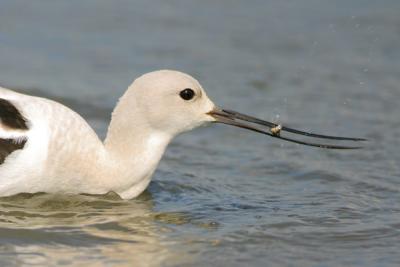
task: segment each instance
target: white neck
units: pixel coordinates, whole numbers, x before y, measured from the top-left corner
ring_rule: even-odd
[[[114,138],[114,135],[108,135],[108,136],[105,142],[105,146],[109,163],[110,176],[112,180],[112,190],[120,194],[122,198],[131,198],[135,197],[144,191],[149,183],[154,172],[171,138],[165,135],[154,133],[146,135],[142,134],[130,136],[129,141],[118,138]]]
[[[123,198],[132,198],[143,192],[149,183],[154,172],[167,146],[173,137],[168,134],[156,131],[150,128],[141,114],[131,102],[128,108],[123,96],[117,106],[113,113],[107,136],[104,142],[105,150],[107,155],[106,157],[109,173],[111,190],[115,191]]]

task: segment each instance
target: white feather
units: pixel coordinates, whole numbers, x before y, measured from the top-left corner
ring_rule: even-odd
[[[47,99],[20,94],[4,88],[0,88],[0,98],[9,100],[28,121],[29,130],[14,130],[0,124],[0,138],[13,139],[20,143],[25,137],[27,141],[23,148],[8,155],[4,163],[0,165],[0,196],[6,196],[24,192],[32,193],[39,192],[48,192],[101,194],[113,191],[126,199],[135,197],[145,190],[168,144],[174,136],[213,119],[208,113],[214,106],[196,80],[185,74],[173,71],[158,71],[141,76],[131,85],[114,110],[107,137],[104,144],[84,119],[75,112],[61,104]],[[186,88],[192,88],[197,92],[195,101],[186,102],[179,97],[179,92]]]

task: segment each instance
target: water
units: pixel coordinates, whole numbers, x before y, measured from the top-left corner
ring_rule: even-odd
[[[154,69],[169,68],[183,70],[198,78],[214,101],[222,106],[301,128],[329,134],[359,136],[370,139],[365,149],[358,151],[326,151],[286,143],[227,126],[212,126],[179,136],[169,147],[147,191],[137,199],[124,202],[112,193],[105,196],[22,195],[0,199],[0,266],[64,265],[69,266],[395,266],[400,265],[400,155],[397,150],[400,145],[400,88],[400,1],[319,1],[315,0],[287,1],[179,1],[175,0],[137,1],[33,1],[3,0],[0,5],[0,80],[3,85],[28,93],[57,99],[81,113],[103,138],[112,108],[134,77]]]

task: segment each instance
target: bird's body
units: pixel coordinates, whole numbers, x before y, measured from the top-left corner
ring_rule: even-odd
[[[23,192],[33,193],[38,192],[86,193],[100,194],[112,190],[117,190],[118,186],[112,187],[106,182],[111,180],[103,177],[115,177],[111,181],[115,181],[116,175],[120,169],[112,164],[113,160],[96,134],[81,116],[63,105],[50,100],[16,93],[6,89],[0,89],[0,98],[8,101],[18,109],[27,122],[28,129],[11,128],[1,124],[0,138],[12,140],[16,143],[26,140],[25,146],[21,149],[17,149],[7,156],[0,166],[0,195],[5,196]]]
[[[48,99],[25,95],[4,88],[0,88],[0,98],[14,106],[26,122],[26,129],[7,126],[0,114],[0,139],[15,143],[25,142],[24,146],[9,153],[0,166],[0,196],[7,196],[25,192],[29,193],[42,192],[74,194],[82,193],[95,194],[103,194],[113,190],[123,198],[127,199],[135,197],[145,190],[165,149],[175,133],[159,131],[150,127],[145,119],[145,115],[135,108],[136,103],[131,100],[137,96],[130,96],[138,91],[133,87],[128,90],[115,110],[106,140],[102,142],[94,131],[80,115],[62,104]],[[0,110],[5,107],[0,105]]]
[[[208,97],[198,82],[188,75],[180,72],[164,70],[146,74],[135,80],[122,97],[114,110],[106,138],[103,142],[81,116],[67,107],[52,100],[22,94],[0,87],[0,196],[8,196],[20,193],[32,193],[41,192],[75,194],[83,193],[92,194],[104,194],[110,191],[117,192],[123,199],[129,199],[137,196],[145,190],[169,142],[179,133],[190,130],[206,122],[221,122],[249,129],[289,141],[294,140],[269,133],[242,122],[246,121],[266,125],[276,125],[237,113],[218,109]],[[329,148],[347,148],[336,146],[322,146]],[[281,126],[282,131],[293,130]],[[347,140],[360,141],[346,138],[338,140]]]

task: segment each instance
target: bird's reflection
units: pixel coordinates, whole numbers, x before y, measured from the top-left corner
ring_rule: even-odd
[[[138,198],[128,201],[121,200],[115,193],[100,196],[88,195],[79,195],[71,196],[67,195],[35,194],[21,194],[10,197],[0,198],[0,252],[3,261],[11,260],[15,263],[27,264],[66,265],[77,265],[97,262],[101,265],[118,263],[118,266],[133,266],[157,266],[167,263],[181,263],[191,260],[170,249],[163,240],[163,229],[160,223],[177,224],[183,224],[190,221],[186,215],[178,213],[157,213],[153,211],[154,203],[151,193],[147,191]]]

